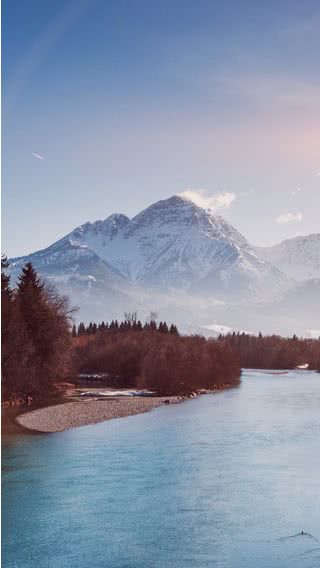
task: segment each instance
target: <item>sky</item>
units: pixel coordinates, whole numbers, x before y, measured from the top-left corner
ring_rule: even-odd
[[[81,223],[105,218],[115,211],[132,216],[156,201],[181,193],[222,215],[256,245],[271,245],[285,238],[320,232],[320,0],[271,0],[267,2],[252,0],[43,0],[2,0],[2,250],[10,256],[22,255],[46,247]]]

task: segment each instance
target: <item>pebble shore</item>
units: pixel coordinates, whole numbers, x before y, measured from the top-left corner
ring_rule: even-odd
[[[92,400],[72,402],[68,402],[35,410],[20,415],[15,419],[20,425],[27,429],[39,432],[50,433],[59,432],[81,426],[93,424],[103,421],[118,418],[126,417],[150,411],[152,409],[160,406],[166,402],[175,403],[180,402],[180,397],[121,397],[104,400]]]

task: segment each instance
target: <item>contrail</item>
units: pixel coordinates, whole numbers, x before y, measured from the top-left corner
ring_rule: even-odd
[[[32,152],[32,155],[38,159],[43,160],[44,158],[44,157],[38,154]]]

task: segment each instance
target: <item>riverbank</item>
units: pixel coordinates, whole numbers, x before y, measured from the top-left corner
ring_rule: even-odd
[[[30,411],[19,415],[16,419],[17,423],[23,427],[33,431],[48,433],[59,432],[78,427],[93,424],[112,419],[126,417],[147,412],[164,404],[181,402],[181,397],[174,396],[174,397],[116,397],[105,400],[91,400],[71,402],[67,402]]]

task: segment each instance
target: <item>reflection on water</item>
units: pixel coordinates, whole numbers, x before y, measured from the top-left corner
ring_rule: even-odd
[[[292,373],[282,376],[269,376],[251,372],[245,374],[239,388],[158,409],[151,413],[81,428],[63,433],[35,436],[20,435],[5,440],[3,452],[3,507],[5,511],[3,529],[3,565],[7,568],[102,568],[199,567],[234,568],[315,568],[320,565],[320,548],[315,539],[320,540],[320,514],[319,510],[320,470],[319,436],[320,432],[320,376],[312,373]]]

